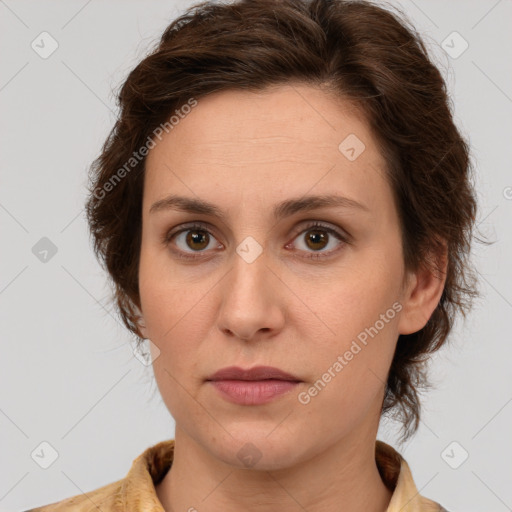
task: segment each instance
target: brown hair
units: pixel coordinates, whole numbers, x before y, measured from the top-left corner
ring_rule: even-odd
[[[116,305],[124,323],[136,336],[140,336],[136,322],[140,302],[138,286],[138,269],[141,238],[141,214],[145,158],[142,150],[177,109],[210,93],[229,89],[260,90],[271,85],[300,82],[325,88],[340,97],[354,100],[364,113],[389,165],[387,169],[400,217],[405,268],[414,270],[426,265],[437,269],[436,257],[444,240],[448,253],[446,281],[440,302],[424,328],[413,334],[399,336],[387,381],[382,414],[394,411],[403,423],[403,439],[409,438],[418,429],[420,413],[419,387],[429,387],[425,367],[429,355],[444,345],[458,311],[465,315],[475,294],[475,274],[468,261],[476,212],[476,202],[471,180],[468,146],[454,124],[445,83],[438,69],[431,61],[420,37],[404,18],[366,1],[326,0],[241,0],[227,4],[205,2],[194,6],[168,26],[157,45],[130,73],[120,90],[118,100],[120,111],[116,122],[91,170],[86,210],[96,254],[112,278]]]

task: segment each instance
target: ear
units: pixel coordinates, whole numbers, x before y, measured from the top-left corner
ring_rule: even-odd
[[[143,315],[140,310],[137,306],[136,310],[137,309],[135,316],[135,322],[138,332],[138,333],[143,339],[147,339],[149,338]]]
[[[148,339],[149,337],[148,333],[147,332],[146,326],[142,323],[138,321],[137,324],[138,329],[140,336],[144,339]]]
[[[408,273],[402,297],[402,304],[403,308],[398,325],[399,334],[412,334],[422,329],[431,317],[441,298],[444,288],[446,277],[448,258],[446,242],[441,242],[434,247],[429,256],[429,261],[423,265],[416,271]]]

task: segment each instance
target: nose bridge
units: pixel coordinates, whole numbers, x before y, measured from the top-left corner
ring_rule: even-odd
[[[229,292],[231,296],[235,296],[242,301],[247,300],[251,300],[256,305],[259,300],[264,299],[269,285],[269,280],[267,274],[271,272],[268,267],[268,256],[263,247],[255,238],[248,236],[236,247],[236,252],[233,256],[233,263],[232,270],[229,277]]]
[[[228,274],[222,290],[222,299],[219,314],[219,327],[224,333],[228,332],[242,339],[250,339],[260,330],[268,331],[277,329],[281,324],[283,318],[281,307],[278,303],[278,295],[272,283],[275,277],[268,266],[268,256],[261,245],[252,237],[247,237],[236,247],[231,270]]]

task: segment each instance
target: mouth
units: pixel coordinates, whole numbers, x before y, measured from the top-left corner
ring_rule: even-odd
[[[220,395],[221,397],[230,402],[240,405],[262,405],[271,401],[287,393],[296,387],[301,381],[296,377],[277,368],[271,367],[260,366],[250,369],[244,369],[237,367],[230,367],[219,370],[207,379]]]
[[[230,366],[222,369],[216,372],[207,379],[209,381],[231,380],[246,381],[255,381],[276,380],[294,382],[300,382],[299,378],[289,373],[274,367],[264,366],[259,366],[249,369],[245,369],[234,366]]]

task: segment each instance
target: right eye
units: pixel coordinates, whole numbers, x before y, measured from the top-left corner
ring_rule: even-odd
[[[175,253],[178,257],[186,259],[194,259],[202,256],[207,249],[222,248],[220,243],[215,244],[216,239],[204,225],[198,224],[193,224],[181,230],[167,233],[164,240],[165,245],[176,245],[178,250],[171,248],[170,250]]]

